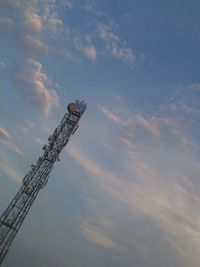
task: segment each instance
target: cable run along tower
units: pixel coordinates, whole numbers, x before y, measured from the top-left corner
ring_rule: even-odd
[[[26,216],[38,194],[41,189],[45,186],[48,181],[48,177],[54,166],[55,162],[60,161],[59,156],[62,150],[67,144],[70,138],[75,132],[78,128],[78,123],[81,117],[86,109],[86,104],[82,101],[77,100],[76,102],[68,105],[68,112],[64,116],[61,121],[61,122],[52,135],[49,136],[48,140],[48,144],[43,146],[44,153],[37,161],[35,165],[31,165],[31,169],[28,173],[23,179],[21,187],[16,195],[10,203],[0,218],[0,265],[1,265],[10,247]]]

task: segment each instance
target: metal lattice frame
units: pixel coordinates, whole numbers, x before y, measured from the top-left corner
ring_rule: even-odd
[[[76,108],[74,111],[74,104],[72,104],[72,109],[68,109],[68,113],[65,114],[59,126],[55,130],[53,134],[48,138],[48,145],[44,145],[43,148],[44,152],[42,157],[40,157],[35,165],[31,165],[31,169],[29,172],[23,179],[22,185],[20,189],[0,218],[0,265],[1,265],[8,251],[11,244],[20,228],[20,227],[38,194],[40,190],[45,186],[48,180],[49,175],[53,168],[55,162],[60,160],[59,156],[62,150],[67,144],[72,134],[74,134],[78,127],[78,122],[83,114],[86,108],[86,104],[82,101],[81,102],[77,100],[75,104],[76,104]]]

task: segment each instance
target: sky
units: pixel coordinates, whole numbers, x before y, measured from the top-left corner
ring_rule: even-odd
[[[19,189],[23,178],[42,153],[42,147],[67,110],[67,104],[78,99],[87,102],[87,110],[81,119],[79,129],[62,152],[61,161],[57,163],[50,176],[48,183],[38,196],[14,241],[2,267],[16,266],[45,267],[115,267],[198,267],[200,259],[200,136],[200,80],[199,76],[200,62],[199,48],[200,44],[200,2],[196,0],[167,0],[100,0],[0,0],[0,210],[1,214]]]

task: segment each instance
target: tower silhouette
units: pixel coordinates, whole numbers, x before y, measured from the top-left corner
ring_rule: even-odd
[[[38,194],[41,189],[45,186],[48,181],[48,177],[54,166],[55,162],[60,160],[59,156],[62,150],[67,144],[70,138],[75,132],[78,128],[78,123],[86,108],[86,104],[82,101],[77,100],[76,102],[68,105],[68,112],[64,116],[61,121],[61,122],[52,135],[49,136],[48,140],[48,144],[43,146],[44,153],[37,161],[35,165],[31,165],[31,169],[28,173],[23,179],[21,187],[16,195],[10,203],[0,218],[0,265],[1,265],[10,247],[26,216]]]

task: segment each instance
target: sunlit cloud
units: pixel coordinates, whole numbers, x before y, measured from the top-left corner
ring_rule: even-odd
[[[106,25],[102,23],[99,23],[97,26],[97,31],[99,35],[100,38],[105,42],[106,46],[106,50],[114,57],[120,59],[125,62],[129,64],[131,64],[135,63],[136,59],[136,55],[134,53],[131,48],[127,47],[126,42],[123,42],[121,41],[119,36],[113,32],[109,25]]]
[[[38,33],[40,33],[42,30],[42,21],[40,16],[32,9],[27,9],[26,11],[25,9],[24,15],[25,17],[24,26],[28,28],[32,31],[34,31]]]
[[[0,140],[0,144],[4,145],[8,148],[14,151],[18,154],[22,156],[24,155],[24,154],[18,146],[19,145],[14,144],[16,143],[11,140]]]
[[[11,137],[10,133],[6,130],[4,128],[0,127],[0,135],[8,139],[12,138]]]
[[[23,91],[21,90],[24,94],[25,97],[34,104],[38,105],[41,109],[46,117],[47,116],[48,116],[54,106],[59,106],[59,99],[56,91],[52,89],[48,89],[49,86],[52,86],[46,73],[44,73],[42,69],[43,67],[41,63],[31,58],[27,58],[16,72],[11,72],[11,77],[13,80],[18,86],[23,88]]]
[[[113,10],[108,3],[101,3],[95,0],[78,1],[74,0],[8,0],[2,2],[0,13],[0,31],[5,53],[1,54],[0,69],[3,73],[2,96],[1,102],[2,116],[2,123],[6,128],[0,127],[0,145],[2,149],[1,157],[11,154],[13,161],[5,160],[0,163],[0,171],[18,183],[22,177],[14,162],[20,163],[18,155],[24,155],[17,141],[19,132],[25,140],[19,140],[28,146],[28,158],[32,158],[39,146],[44,145],[42,132],[51,134],[55,126],[61,104],[73,95],[82,96],[88,101],[88,112],[84,122],[80,122],[80,136],[71,141],[68,148],[70,160],[68,179],[61,182],[67,183],[69,192],[78,197],[70,204],[67,221],[78,217],[78,225],[75,225],[76,233],[63,226],[66,231],[72,232],[74,245],[76,238],[80,241],[74,255],[80,250],[84,259],[70,259],[70,266],[81,265],[92,266],[99,256],[115,266],[154,266],[173,266],[194,267],[199,266],[200,232],[199,161],[199,135],[198,124],[200,112],[199,99],[200,86],[197,80],[190,84],[168,87],[167,75],[172,71],[156,64],[167,55],[160,53],[166,49],[154,52],[163,56],[159,57],[152,53],[150,59],[140,51],[136,51],[132,44],[142,48],[148,55],[149,47],[138,44],[148,36],[153,51],[151,35],[141,34],[147,27],[138,28],[138,19],[127,5],[120,10],[120,19],[116,12],[121,9],[116,4]],[[66,165],[61,164],[61,176],[66,177]],[[86,253],[91,256],[92,265],[84,262]],[[12,122],[3,115],[12,112]],[[177,259],[178,264],[169,264],[172,257]],[[158,73],[157,78],[163,81],[153,80],[155,69]],[[37,264],[48,266],[48,259]],[[136,257],[144,260],[144,264],[138,264]],[[68,232],[61,237],[69,240]],[[131,36],[127,31],[129,24],[132,31]],[[58,258],[63,256],[58,246]],[[65,258],[60,266],[68,265]],[[156,91],[156,84],[160,84],[160,88]],[[64,217],[63,209],[60,205],[60,211]],[[172,67],[182,66],[181,73],[184,63]],[[33,138],[30,144],[29,133]],[[53,260],[49,265],[56,265]],[[73,179],[69,180],[72,173]]]
[[[0,128],[0,137],[3,137],[3,139],[0,139],[0,144],[5,146],[11,150],[15,151],[18,154],[22,156],[24,155],[23,153],[17,144],[12,140],[11,135],[7,130],[1,127]]]
[[[30,131],[29,130],[35,127],[35,123],[30,121],[26,121],[21,127],[21,131],[25,134],[26,134]]]
[[[114,240],[113,240],[109,237],[107,233],[104,232],[103,228],[93,225],[86,221],[83,221],[81,225],[81,232],[85,238],[94,243],[97,245],[102,246],[106,248],[117,248],[117,245]]]
[[[129,113],[129,115],[124,117],[121,113],[117,114],[113,111],[104,106],[99,106],[102,113],[111,121],[116,124],[117,124],[123,128],[126,135],[122,137],[123,142],[121,143],[127,144],[129,141],[129,145],[135,137],[136,133],[142,136],[143,140],[147,141],[147,137],[153,137],[156,142],[160,142],[164,145],[169,145],[169,139],[171,143],[185,147],[191,145],[185,133],[184,132],[183,127],[176,118],[170,117],[166,117],[158,116],[160,117],[152,116],[153,117],[136,114]],[[143,131],[148,135],[144,137]]]
[[[22,180],[22,176],[17,168],[7,161],[8,162],[1,162],[0,165],[0,170],[13,180],[17,183],[20,184]]]
[[[96,48],[93,46],[87,46],[83,48],[83,51],[87,58],[88,57],[91,61],[95,61],[96,59]]]
[[[178,160],[182,153],[178,146],[176,152],[162,151],[162,145],[155,148],[157,152],[157,159],[149,158],[149,155],[137,150],[136,153],[141,153],[134,157],[128,154],[119,164],[128,174],[129,179],[124,179],[124,177],[110,171],[94,160],[79,148],[70,145],[69,153],[88,173],[91,178],[92,188],[96,187],[93,199],[98,198],[96,201],[102,196],[106,201],[106,207],[101,209],[95,208],[91,212],[91,217],[93,212],[97,213],[101,216],[109,213],[112,208],[112,213],[109,218],[119,216],[117,207],[121,207],[126,215],[131,217],[144,216],[158,227],[160,233],[171,249],[175,249],[179,255],[189,262],[196,264],[199,259],[197,251],[200,245],[197,235],[200,228],[198,208],[200,201],[193,183],[191,177],[187,177],[184,173],[178,170],[177,167],[182,169],[186,161],[188,168],[198,173],[198,165],[196,161],[195,165],[190,158],[189,154],[186,153],[184,161],[182,159]],[[83,231],[84,235],[93,242],[98,243],[98,239],[101,240],[101,234],[106,232],[107,228],[98,226],[98,229],[92,226],[90,230]],[[115,235],[114,242],[119,246],[122,237],[125,243],[123,234],[121,237],[114,229],[118,229],[114,219],[111,218],[114,228],[108,230],[107,237],[112,236],[111,241]],[[171,157],[172,152],[177,161],[175,166],[169,162],[166,168],[167,172],[163,166],[162,158],[166,160]],[[171,125],[171,121],[160,120],[156,123]],[[129,141],[124,141],[128,147],[130,145]],[[127,237],[127,242],[130,242],[131,236]],[[191,253],[190,246],[195,250]],[[112,203],[115,203],[116,209],[114,208]],[[181,240],[184,240],[184,246]],[[148,130],[153,135],[155,134]],[[159,157],[160,163],[158,162]]]
[[[118,124],[122,126],[126,126],[127,125],[125,121],[119,116],[118,116],[113,112],[108,109],[104,106],[99,106],[100,109],[103,114],[114,123]]]
[[[41,139],[37,137],[38,138],[35,138],[36,143],[38,143],[40,145],[44,145],[45,143],[45,142],[41,140]]]

